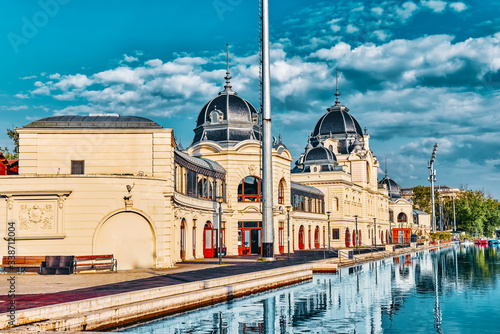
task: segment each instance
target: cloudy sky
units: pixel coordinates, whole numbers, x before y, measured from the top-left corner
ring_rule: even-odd
[[[300,155],[317,120],[334,101],[335,69],[340,71],[341,101],[371,136],[371,148],[382,163],[387,158],[390,175],[403,186],[427,185],[427,164],[435,142],[439,143],[436,165],[438,184],[482,189],[500,199],[500,3],[492,0],[430,1],[368,1],[270,0],[273,134],[280,134],[296,159]],[[233,89],[257,107],[258,103],[258,0],[189,0],[179,1],[85,0],[3,0],[0,5],[3,15],[0,25],[0,129],[23,126],[33,120],[54,115],[107,112],[148,117],[165,127],[171,127],[185,148],[191,143],[196,116],[203,105],[223,88],[225,71],[225,44],[230,44]],[[12,146],[4,131],[0,130],[0,146]]]

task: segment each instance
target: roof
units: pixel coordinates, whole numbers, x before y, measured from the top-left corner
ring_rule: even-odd
[[[313,133],[313,137],[320,136],[327,136],[339,134],[345,135],[348,134],[356,134],[360,136],[364,136],[362,130],[359,124],[355,118],[348,113],[349,109],[343,106],[339,105],[335,105],[328,109],[328,112],[319,119],[314,129]]]
[[[189,166],[190,163],[195,166],[205,170],[208,172],[216,173],[215,174],[218,175],[213,177],[222,177],[226,174],[226,170],[222,166],[216,162],[208,159],[202,158],[193,157],[185,153],[175,149],[175,158],[177,162],[183,162],[189,164],[183,167],[189,168],[194,166]],[[208,175],[211,176],[213,175]]]
[[[414,215],[415,214],[422,215],[429,215],[429,213],[419,210],[413,210]]]
[[[291,192],[292,194],[303,195],[310,197],[323,199],[324,197],[324,193],[318,189],[314,187],[300,184],[299,183],[291,182]]]
[[[22,128],[112,128],[155,129],[162,129],[163,127],[151,120],[143,117],[135,116],[120,116],[115,114],[104,115],[101,114],[95,115],[84,116],[76,115],[54,116],[40,119],[25,126]]]

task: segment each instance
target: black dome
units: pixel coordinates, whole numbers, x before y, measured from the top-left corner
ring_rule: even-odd
[[[198,116],[196,127],[198,127],[211,122],[210,116],[212,111],[216,110],[222,113],[222,121],[227,121],[233,123],[252,123],[252,117],[258,113],[251,103],[243,99],[236,95],[224,94],[225,95],[220,95],[208,102],[201,110]]]
[[[198,116],[196,128],[194,130],[195,134],[192,145],[205,140],[225,143],[227,145],[250,139],[260,139],[260,134],[258,124],[258,113],[251,103],[240,97],[230,89],[230,85],[226,85],[224,90],[216,97],[203,106]]]
[[[379,185],[381,186],[386,185],[389,195],[390,199],[394,200],[402,197],[401,194],[401,189],[398,183],[390,178],[387,174],[386,175],[383,179],[379,181]]]
[[[314,137],[319,136],[326,135],[324,136],[339,134],[356,134],[360,136],[364,136],[362,130],[357,120],[348,113],[348,109],[342,106],[334,106],[329,108],[327,113],[320,118],[315,127],[313,134]]]
[[[335,155],[328,149],[321,145],[320,145],[311,149],[305,153],[304,159],[304,163],[315,164],[320,164],[324,162],[330,163],[334,161],[336,162],[337,160]]]

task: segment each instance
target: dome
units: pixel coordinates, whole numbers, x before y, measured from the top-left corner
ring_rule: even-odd
[[[387,187],[390,199],[395,200],[401,198],[401,189],[398,183],[390,178],[386,173],[385,177],[381,180],[379,182],[379,186],[383,186],[384,185]]]
[[[335,154],[327,148],[320,143],[313,147],[310,143],[306,148],[306,152],[296,161],[296,167],[291,171],[294,173],[302,173],[311,171],[311,166],[315,166],[314,171],[318,171],[316,166],[319,166],[319,171],[332,171],[336,170],[337,165],[337,160]]]
[[[328,109],[328,112],[319,119],[314,129],[313,133],[313,137],[337,135],[340,134],[345,136],[351,134],[356,135],[363,136],[362,130],[357,120],[348,113],[349,109],[336,103],[336,105]]]
[[[330,163],[332,162],[336,162],[337,160],[334,154],[330,150],[325,147],[321,145],[318,146],[313,148],[309,150],[305,153],[304,160],[304,164],[321,164],[324,162]]]
[[[202,141],[213,141],[225,144],[237,143],[244,140],[260,138],[260,133],[258,125],[258,115],[257,111],[251,103],[244,99],[238,96],[236,92],[232,91],[229,81],[230,77],[227,71],[225,90],[219,93],[219,95],[205,104],[198,115],[196,127],[194,130],[195,134],[192,145]]]

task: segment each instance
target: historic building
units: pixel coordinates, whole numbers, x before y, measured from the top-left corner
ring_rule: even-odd
[[[191,145],[185,149],[178,145],[173,132],[146,118],[111,114],[82,116],[54,116],[38,120],[19,129],[19,175],[3,175],[0,190],[0,232],[6,236],[9,221],[15,225],[17,255],[74,255],[113,254],[118,260],[118,269],[149,267],[167,267],[180,260],[217,256],[218,230],[228,255],[260,254],[262,226],[261,201],[261,135],[259,114],[252,104],[232,91],[228,71],[224,90],[204,105],[198,116]],[[363,132],[357,121],[339,101],[337,92],[337,101],[318,121],[303,153],[291,170],[292,156],[280,138],[275,141],[272,152],[275,255],[288,252],[288,234],[291,250],[320,248],[325,246],[346,247],[387,243],[392,220],[390,212],[406,214],[405,226],[412,227],[411,203],[396,197],[388,176],[379,183],[377,177],[379,163],[370,148],[367,130]],[[1,255],[7,255],[6,239],[1,239]],[[219,204],[222,209],[222,222],[218,218]]]

